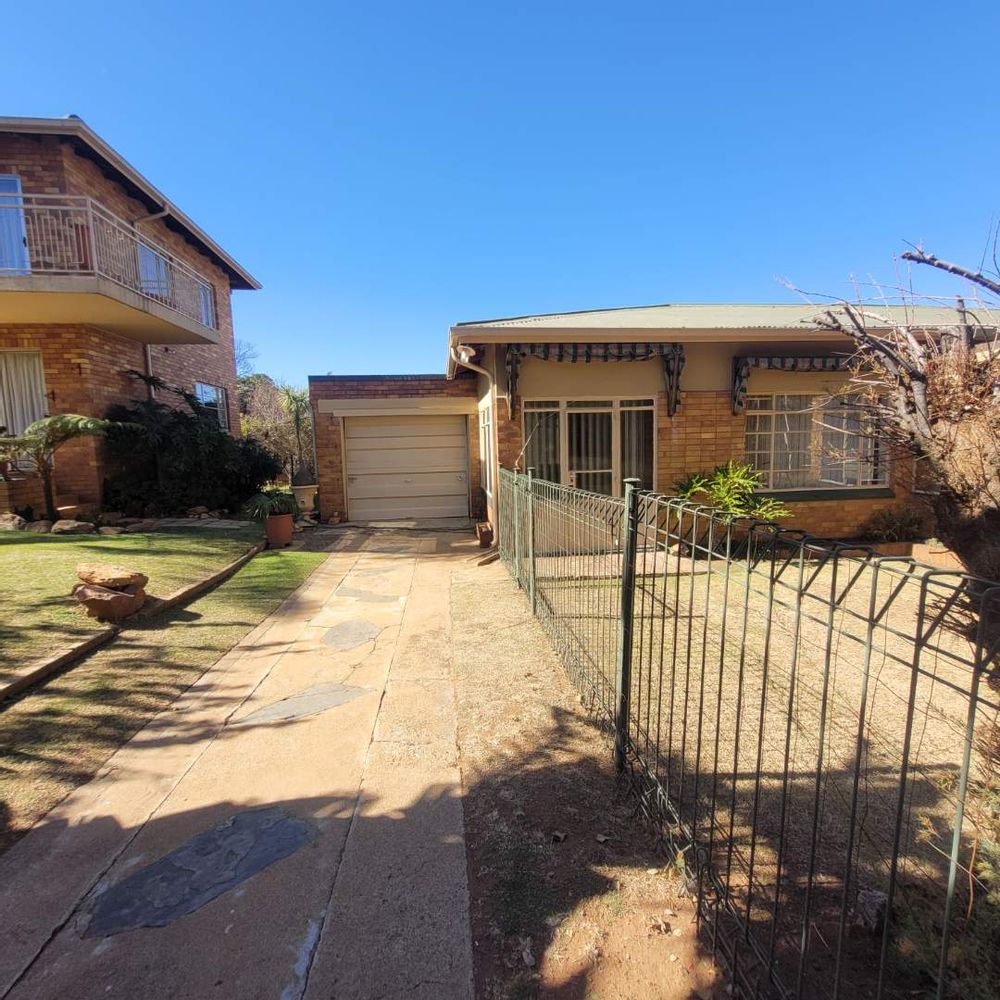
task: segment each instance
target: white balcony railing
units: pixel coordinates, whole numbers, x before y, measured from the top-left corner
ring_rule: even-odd
[[[152,241],[90,197],[28,194],[0,194],[0,278],[12,276],[54,275],[99,275],[212,329],[218,328],[213,285],[161,246]]]

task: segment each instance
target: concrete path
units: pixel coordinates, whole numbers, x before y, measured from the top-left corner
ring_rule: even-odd
[[[95,780],[75,791],[0,860],[0,996],[20,1000],[108,998],[207,998],[468,1000],[472,995],[471,941],[450,648],[449,586],[452,569],[475,551],[468,535],[352,532],[302,588],[110,760]]]

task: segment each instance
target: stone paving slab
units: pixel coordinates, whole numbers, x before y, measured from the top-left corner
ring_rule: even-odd
[[[392,539],[375,533],[364,544],[339,547],[300,590],[120,751],[95,780],[72,794],[0,860],[0,996],[21,1000],[121,998],[328,998],[332,982],[343,1000],[405,995],[461,1000],[471,997],[471,948],[453,696],[447,669],[449,650],[418,638],[433,628],[447,638],[448,598],[451,567],[465,560],[468,543],[408,536],[398,553]],[[349,651],[331,649],[322,638],[337,622],[360,616],[380,624],[378,637]],[[393,602],[365,599],[364,592],[393,595]],[[279,830],[277,845],[266,831]]]

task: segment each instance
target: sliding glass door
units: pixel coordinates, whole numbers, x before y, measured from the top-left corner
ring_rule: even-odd
[[[30,273],[24,207],[19,176],[12,174],[0,174],[0,274],[9,275],[21,275]]]

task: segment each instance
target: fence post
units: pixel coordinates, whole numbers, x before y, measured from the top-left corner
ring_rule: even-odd
[[[616,678],[615,753],[615,765],[618,772],[623,772],[625,768],[629,721],[631,693],[633,618],[638,522],[638,487],[641,481],[636,478],[625,479],[625,534],[622,558],[621,581],[621,614],[619,626],[619,645]]]
[[[534,616],[537,610],[536,591],[536,570],[534,536],[534,467],[530,467],[528,471],[527,485],[528,489],[527,504],[527,542],[529,594],[531,611]]]
[[[521,545],[521,503],[520,499],[521,487],[520,476],[515,468],[512,496],[513,502],[514,555],[514,577],[518,587],[523,589]]]

